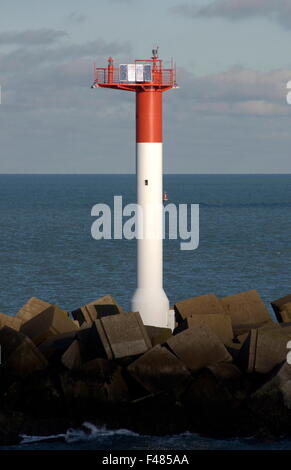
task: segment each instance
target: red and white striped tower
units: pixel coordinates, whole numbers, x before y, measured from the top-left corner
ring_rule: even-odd
[[[110,56],[107,68],[96,68],[93,87],[104,87],[136,92],[136,164],[137,186],[137,201],[140,211],[138,218],[138,226],[137,287],[132,299],[132,311],[140,311],[144,324],[162,327],[171,326],[171,317],[169,313],[169,302],[163,288],[163,187],[162,183],[163,171],[162,108],[162,93],[176,86],[176,70],[173,65],[167,69],[163,68],[162,62],[157,56],[157,50],[153,50],[153,57],[149,60],[136,60],[134,64],[122,64],[116,69]]]

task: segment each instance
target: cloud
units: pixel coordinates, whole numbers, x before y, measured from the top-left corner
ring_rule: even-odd
[[[281,69],[264,72],[241,67],[233,67],[222,73],[209,75],[201,77],[196,77],[187,73],[184,75],[184,86],[185,90],[181,89],[181,96],[193,110],[209,114],[232,115],[273,116],[289,114],[290,110],[286,103],[286,85],[291,76],[291,70],[285,69]],[[189,96],[189,90],[192,90],[192,96]]]
[[[39,69],[45,66],[49,66],[49,70],[52,70],[51,64],[63,63],[67,63],[71,60],[83,58],[91,58],[92,62],[96,58],[100,57],[103,61],[105,56],[113,55],[130,52],[130,44],[127,42],[122,43],[110,42],[106,42],[102,39],[97,39],[79,44],[64,44],[51,48],[41,47],[33,50],[22,47],[13,50],[8,53],[4,53],[0,54],[0,66],[5,75],[15,75],[15,71],[23,69],[23,72],[31,71],[37,76]]]
[[[112,53],[116,64],[126,63],[132,51],[130,43],[108,42],[101,38],[91,41],[72,44],[60,42],[50,46],[44,45],[37,48],[16,47],[0,54],[0,82],[2,86],[2,103],[0,107],[0,127],[2,156],[0,163],[0,172],[20,171],[29,172],[123,172],[134,171],[134,133],[135,111],[133,94],[99,89],[91,90],[93,59],[99,66],[106,66],[106,59]],[[178,70],[178,81],[181,88],[165,94],[165,144],[167,148],[166,169],[173,171],[193,171],[193,148],[195,148],[195,171],[206,172],[210,167],[212,171],[245,171],[253,160],[252,152],[265,155],[276,152],[276,163],[282,154],[281,167],[283,171],[289,164],[290,124],[287,118],[291,110],[286,101],[286,84],[291,78],[291,70],[284,69],[262,72],[241,67],[233,67],[221,73],[197,76],[183,69]],[[258,164],[258,171],[264,168]]]
[[[57,42],[68,34],[64,31],[51,29],[42,28],[44,29],[31,30],[19,31],[9,31],[0,33],[0,45],[10,45],[33,46],[40,46],[52,44]]]
[[[95,40],[77,44],[59,44],[53,47],[41,46],[35,49],[21,47],[0,54],[0,82],[2,86],[2,104],[0,111],[4,109],[8,111],[16,108],[20,111],[30,109],[67,109],[78,103],[82,108],[91,104],[87,101],[93,98],[87,92],[85,100],[82,94],[83,90],[88,90],[93,81],[93,62],[95,61],[102,66],[106,66],[108,56],[113,55],[116,59],[121,60],[123,54],[128,55],[132,51],[129,43],[107,42],[100,38]]]
[[[114,138],[110,148],[113,153],[112,159],[119,151],[123,133],[125,140],[129,140],[124,129],[129,121],[130,98],[128,93],[119,93],[109,90],[91,90],[93,79],[93,61],[102,66],[106,66],[108,56],[112,54],[117,63],[124,62],[131,52],[131,45],[126,42],[107,42],[101,38],[91,41],[72,44],[59,43],[49,47],[45,45],[34,49],[22,47],[0,53],[0,81],[2,88],[2,102],[0,108],[0,132],[3,157],[0,162],[0,172],[21,171],[27,172],[82,171],[101,171],[106,167],[108,142],[112,141],[112,128],[114,128]],[[112,162],[112,168],[122,171],[124,162],[120,161],[120,166]]]
[[[76,23],[82,23],[86,21],[87,17],[87,16],[83,14],[78,11],[74,11],[70,13],[66,18],[69,22]]]
[[[287,29],[291,28],[291,7],[290,0],[216,0],[204,6],[196,6],[189,4],[184,4],[178,5],[172,8],[172,11],[177,14],[189,17],[222,18],[234,21],[238,21],[254,17],[262,17],[271,19]]]

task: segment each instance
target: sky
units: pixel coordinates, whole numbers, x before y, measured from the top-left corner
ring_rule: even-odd
[[[291,0],[106,0],[25,0],[2,0],[0,18],[0,77],[1,93],[0,116],[0,173],[135,173],[135,94],[113,90],[92,89],[94,60],[98,66],[106,66],[108,56],[112,55],[116,64],[129,63],[138,58],[150,58],[152,47],[159,44],[159,56],[167,62],[173,58],[177,65],[177,80],[180,88],[164,93],[164,173],[291,173],[291,106],[286,103],[287,82],[291,80]]]

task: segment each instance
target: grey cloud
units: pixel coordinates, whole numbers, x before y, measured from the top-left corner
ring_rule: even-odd
[[[78,11],[73,11],[66,17],[68,21],[75,23],[82,23],[86,21],[87,17],[87,16]]]
[[[6,75],[15,75],[15,71],[23,69],[28,70],[33,67],[37,67],[33,72],[37,75],[39,67],[54,63],[65,63],[73,59],[83,58],[87,57],[92,59],[99,58],[103,60],[109,55],[118,55],[122,53],[129,53],[131,49],[129,42],[119,43],[114,42],[108,43],[101,39],[80,44],[63,45],[53,48],[39,48],[36,50],[32,50],[24,48],[19,48],[4,54],[0,54],[0,67],[5,71]]]
[[[3,90],[7,90],[7,103],[12,106],[49,108],[56,107],[70,107],[72,103],[78,103],[82,106],[79,100],[83,100],[83,105],[88,105],[92,95],[86,92],[84,96],[79,92],[89,87],[93,80],[93,73],[92,68],[94,59],[101,66],[106,66],[106,59],[109,54],[114,56],[120,61],[126,60],[131,51],[131,45],[127,43],[105,42],[102,38],[80,44],[61,44],[55,47],[34,49],[19,48],[0,55],[0,68],[2,72],[1,79]],[[178,81],[183,83],[182,89],[178,91],[179,100],[184,102],[185,111],[179,111],[179,116],[184,119],[185,112],[189,115],[196,111],[206,114],[235,115],[284,115],[290,111],[285,101],[286,89],[286,84],[291,78],[291,72],[285,69],[266,72],[261,72],[241,67],[234,67],[222,73],[198,77],[184,70],[179,71]],[[126,94],[119,94],[117,99],[120,104],[126,101]],[[98,94],[98,99],[103,99],[103,95]],[[108,97],[107,109],[110,113]]]
[[[0,119],[2,158],[0,162],[0,171],[53,172],[134,172],[134,133],[135,111],[133,94],[99,89],[91,90],[93,59],[101,66],[106,66],[106,58],[111,53],[116,57],[116,64],[126,61],[131,51],[128,43],[109,43],[98,39],[91,42],[70,45],[60,44],[50,48],[42,47],[38,50],[21,48],[4,53],[0,56],[2,99]],[[234,67],[222,73],[203,76],[196,76],[184,70],[178,70],[178,81],[182,88],[167,93],[165,99],[165,166],[167,171],[195,171],[206,172],[210,167],[212,171],[246,171],[253,161],[253,153],[270,154],[276,152],[276,161],[281,161],[281,169],[285,168],[283,158],[289,151],[289,119],[285,118],[291,111],[286,102],[286,84],[291,78],[291,71],[285,69],[261,72],[241,67]],[[193,149],[195,149],[195,168],[193,164]],[[263,169],[258,163],[258,171]]]
[[[195,6],[191,4],[185,4],[178,5],[172,8],[173,12],[180,15],[190,17],[221,18],[225,18],[229,20],[237,21],[253,17],[263,17],[272,19],[286,28],[291,28],[291,6],[289,0],[215,0],[205,6]]]
[[[190,110],[208,114],[231,115],[249,115],[260,116],[264,115],[268,116],[285,115],[289,114],[290,110],[286,103],[286,84],[291,78],[291,70],[283,69],[275,70],[267,72],[262,72],[241,67],[234,67],[224,72],[201,77],[196,77],[188,73],[181,72],[180,79],[183,79],[183,86],[179,92],[180,99],[183,99],[184,105],[189,112]]]
[[[22,48],[0,54],[1,81],[3,96],[2,104],[20,110],[36,108],[51,109],[68,109],[73,105],[89,106],[93,95],[89,92],[93,79],[93,60],[102,67],[107,65],[107,57],[112,54],[117,60],[124,61],[122,54],[130,54],[130,43],[108,43],[101,39],[81,44],[62,45],[52,48],[43,47],[36,50]],[[123,93],[120,101],[124,101]],[[86,90],[85,96],[82,91]]]
[[[34,46],[41,46],[55,43],[68,34],[64,31],[51,29],[41,28],[43,29],[20,31],[8,31],[0,33],[0,45],[11,45]]]

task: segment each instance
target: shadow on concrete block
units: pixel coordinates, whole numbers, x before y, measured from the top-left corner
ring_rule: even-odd
[[[71,312],[74,319],[78,321],[81,326],[85,322],[90,325],[97,319],[110,315],[115,315],[123,312],[123,310],[117,303],[114,298],[110,294],[100,298],[87,304],[82,307]]]
[[[37,345],[43,342],[52,336],[57,336],[57,335],[78,330],[78,328],[72,320],[68,316],[66,312],[56,306],[51,306],[45,310],[41,313],[32,318],[22,325],[20,331],[25,334]]]
[[[170,338],[167,342],[167,344],[172,352],[186,365],[189,370],[195,372],[207,366],[221,362],[231,362],[232,358],[221,341],[206,324],[198,324],[193,328],[189,328]]]
[[[33,372],[47,368],[47,361],[32,341],[23,334],[5,326],[0,329],[1,359],[1,367],[3,372],[18,377],[24,377],[29,375]]]
[[[190,378],[190,373],[182,362],[177,357],[164,347],[158,345],[147,352],[127,367],[128,373],[148,391],[152,393],[172,389],[178,386],[183,382]]]
[[[291,322],[291,295],[288,295],[271,302],[271,305],[275,313],[278,322]]]

